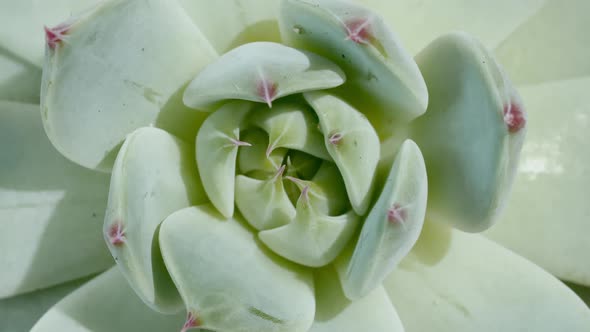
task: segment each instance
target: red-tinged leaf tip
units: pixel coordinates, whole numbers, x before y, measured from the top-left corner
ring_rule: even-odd
[[[202,324],[198,317],[191,312],[187,312],[187,318],[180,332],[185,332],[189,330],[189,329],[196,328],[200,327]]]
[[[278,84],[275,83],[268,79],[263,77],[258,80],[257,85],[257,93],[261,100],[265,102],[272,109],[272,101],[276,98],[278,90]]]
[[[45,36],[48,47],[52,50],[55,50],[60,43],[64,40],[66,35],[70,28],[70,24],[61,24],[57,26],[52,28],[44,26]]]
[[[335,133],[331,135],[328,140],[330,144],[334,145],[338,145],[341,141],[343,139],[343,135],[340,133]]]
[[[405,219],[407,218],[407,214],[404,208],[399,205],[400,204],[395,203],[388,209],[387,214],[387,219],[389,223],[394,224],[399,224],[404,225]]]
[[[371,24],[371,20],[370,16],[365,18],[354,19],[344,23],[347,35],[346,39],[354,42],[358,44],[369,44],[373,38],[370,26]]]
[[[248,147],[252,146],[252,144],[247,142],[238,140],[239,139],[230,138],[231,145],[237,147]]]
[[[273,179],[273,181],[277,181],[275,180],[282,178],[283,175],[285,171],[286,167],[286,165],[282,164],[278,169]]]
[[[504,121],[506,124],[510,133],[516,133],[526,126],[526,118],[521,106],[515,103],[510,103],[504,107],[503,113],[504,117]]]
[[[124,228],[121,222],[117,221],[110,227],[108,233],[108,237],[111,243],[115,246],[119,246],[123,245],[126,241],[125,232]]]

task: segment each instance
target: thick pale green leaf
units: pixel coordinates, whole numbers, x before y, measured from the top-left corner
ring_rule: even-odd
[[[103,332],[126,331],[143,331],[148,332],[175,331],[179,330],[184,319],[184,314],[168,315],[159,314],[148,307],[138,298],[118,269],[115,267],[97,277],[69,295],[52,308],[36,323],[31,332]]]
[[[301,151],[319,158],[331,161],[331,157],[324,145],[322,133],[317,130],[318,126],[318,122],[312,110],[305,106],[294,103],[279,103],[272,109],[260,109],[253,113],[250,119],[250,123],[266,131],[269,136],[269,144],[267,150],[267,155],[278,148],[286,148]]]
[[[374,129],[364,115],[343,100],[336,96],[320,92],[313,92],[304,94],[305,98],[315,111],[319,119],[321,130],[324,136],[324,141],[328,152],[335,162],[343,177],[349,199],[356,214],[363,215],[367,211],[372,195],[372,191],[375,179],[375,173],[380,155],[380,149],[379,139]]]
[[[583,332],[590,330],[590,310],[567,286],[537,266],[479,235],[467,234],[459,231],[428,225],[424,230],[415,248],[385,282],[385,286],[408,332],[438,331],[443,332],[463,332],[532,331],[547,332],[560,331]]]
[[[398,0],[394,1],[380,0],[355,0],[378,12],[392,26],[411,53],[416,53],[440,35],[454,31],[466,31],[476,36],[487,46],[491,48],[497,45],[509,35],[538,10],[548,0],[497,0],[493,1],[485,0]],[[557,22],[546,22],[551,26]]]
[[[332,88],[341,85],[345,80],[345,75],[339,67],[330,61],[316,54],[288,47],[281,44],[269,42],[256,42],[243,45],[224,54],[216,61],[205,67],[194,79],[187,88],[184,94],[184,102],[189,107],[206,110],[215,110],[221,101],[228,99],[239,99],[265,103],[272,107],[273,100],[289,95],[311,90]]]
[[[567,1],[555,0],[546,0],[544,6],[521,25],[497,47],[496,52],[499,60],[506,68],[515,82],[521,84],[545,82],[590,76],[590,34],[586,33],[590,28],[590,21],[587,14],[590,10],[590,2],[585,0],[571,0]]]
[[[280,42],[280,36],[277,19],[279,0],[179,0],[188,14],[218,52],[222,54],[237,46],[250,42],[265,41]]]
[[[237,206],[244,218],[252,226],[258,230],[264,230],[282,226],[287,224],[295,217],[296,211],[287,194],[283,182],[283,169],[280,169],[275,176],[265,180],[259,180],[242,175],[236,176],[236,195],[235,200]]]
[[[380,126],[402,120],[410,120],[424,113],[428,102],[428,96],[426,86],[418,68],[411,56],[401,47],[393,33],[376,12],[371,11],[350,1],[334,0],[286,0],[281,3],[279,22],[282,36],[288,44],[317,53],[328,58],[338,64],[347,74],[346,96],[356,96],[351,100],[358,101],[357,107],[361,108]]]
[[[226,220],[211,205],[202,205],[181,210],[171,215],[163,222],[160,232],[160,244],[165,263],[187,307],[187,311],[199,322],[199,326],[217,331],[278,331],[292,332],[308,330],[312,323],[315,310],[312,278],[310,273],[279,258],[266,250],[257,242],[254,234],[239,221],[232,219]]]
[[[236,165],[236,161],[239,147],[249,148],[250,143],[240,141],[240,132],[244,124],[244,120],[253,107],[253,103],[238,101],[233,101],[223,106],[207,118],[200,129],[196,139],[196,159],[202,183],[207,195],[211,202],[226,218],[230,218],[234,211],[234,200]]]
[[[487,235],[496,241],[533,261],[560,278],[581,284],[590,285],[590,267],[588,263],[590,224],[590,206],[587,201],[590,185],[590,155],[587,150],[590,139],[590,105],[588,98],[590,79],[586,78],[526,87],[519,89],[530,112],[529,132],[523,148],[521,161],[511,197],[506,210],[497,225],[491,228]]]
[[[588,287],[570,283],[565,284],[569,287],[590,307],[590,288]]]
[[[180,209],[193,205],[207,202],[207,197],[201,185],[195,161],[194,150],[192,146],[160,129],[145,127],[137,130],[128,136],[119,153],[113,167],[108,203],[103,232],[107,244],[121,271],[128,280],[131,286],[146,303],[155,310],[166,313],[179,311],[182,307],[182,302],[163,264],[157,241],[157,233],[160,223],[170,214]]]
[[[345,297],[339,283],[335,281],[338,277],[332,267],[327,267],[316,272],[315,277],[316,299],[316,312],[314,322],[309,332],[357,332],[361,331],[380,332],[403,332],[404,330],[401,322],[395,309],[391,303],[384,288],[380,286],[364,297],[352,302]]]
[[[137,128],[149,125],[167,128],[185,125],[187,133],[196,125],[192,118],[185,118],[178,109],[179,90],[205,65],[217,57],[215,52],[205,38],[175,1],[157,0],[117,0],[106,2],[79,20],[72,22],[62,42],[58,42],[54,49],[48,46],[44,68],[41,100],[44,125],[49,137],[58,150],[68,158],[86,167],[110,171],[117,150],[126,135]]]
[[[407,140],[402,145],[392,166],[379,197],[370,211],[364,222],[359,238],[354,247],[340,256],[336,262],[337,271],[345,294],[350,299],[356,300],[365,296],[378,287],[386,277],[406,255],[411,249],[420,235],[426,210],[427,190],[426,169],[422,155],[418,147],[414,142]]]
[[[0,101],[8,101],[29,103],[34,104],[38,104],[40,99],[41,71],[37,66],[32,65],[6,48],[0,45]]]
[[[54,285],[104,270],[113,264],[101,235],[101,227],[107,200],[109,178],[105,175],[86,170],[66,160],[52,147],[43,131],[38,105],[0,102],[0,191],[0,265],[2,269],[0,276],[0,298]]]
[[[53,287],[24,294],[10,298],[0,300],[0,332],[28,332],[44,313],[65,296],[83,284],[88,279],[83,279],[62,284]]]
[[[24,0],[20,1],[6,0],[0,0],[0,49],[4,48],[31,65],[40,68],[43,62],[43,56],[45,47],[44,26],[52,27],[64,21],[74,18],[83,10],[90,8],[99,2],[99,0]]]
[[[485,230],[492,225],[505,203],[516,168],[519,153],[526,130],[526,117],[519,97],[504,74],[487,51],[474,38],[462,33],[454,33],[439,38],[415,57],[429,88],[430,103],[426,114],[414,122],[411,135],[423,152],[427,167],[429,188],[428,199],[428,213],[431,218],[449,223],[463,230],[472,232]]]

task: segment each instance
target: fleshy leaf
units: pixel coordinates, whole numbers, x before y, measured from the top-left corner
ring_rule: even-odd
[[[52,308],[36,323],[31,332],[102,332],[125,331],[143,331],[147,332],[166,331],[176,331],[185,314],[163,315],[152,310],[141,301],[130,287],[120,271],[115,267],[97,277],[69,295]]]
[[[270,177],[274,176],[274,175],[280,167],[287,153],[287,149],[274,149],[271,153],[267,155],[269,141],[269,137],[264,131],[256,129],[244,131],[242,136],[242,140],[252,145],[252,146],[247,149],[240,149],[238,152],[238,169],[242,174],[246,174],[250,172],[259,172],[266,173]]]
[[[375,179],[375,173],[380,156],[379,141],[377,134],[365,116],[337,96],[319,92],[311,92],[304,95],[307,101],[315,111],[319,119],[321,131],[323,132],[326,148],[341,172],[349,199],[355,212],[360,215],[364,215],[368,208]]]
[[[289,95],[311,90],[332,88],[343,84],[346,76],[337,65],[322,57],[312,53],[291,48],[278,43],[266,42],[256,42],[243,45],[226,53],[217,60],[204,68],[189,85],[184,94],[184,101],[187,106],[198,109],[211,110],[216,108],[220,101],[228,99],[239,99],[265,103],[272,107],[273,100]]]
[[[0,314],[2,318],[0,321],[0,331],[5,332],[12,332],[29,331],[44,313],[65,296],[89,280],[81,279],[62,284],[53,287],[40,290],[5,299],[0,299]]]
[[[373,122],[381,126],[401,120],[406,121],[413,119],[424,113],[428,102],[427,88],[418,68],[411,55],[402,48],[394,34],[377,14],[350,1],[332,0],[284,0],[281,4],[279,19],[282,37],[291,45],[295,47],[310,50],[328,58],[340,66],[347,74],[346,90],[359,102],[358,108],[362,105]]]
[[[109,177],[103,174],[84,169],[70,162],[59,154],[51,145],[44,132],[39,114],[39,105],[0,102],[0,189],[0,265],[2,269],[0,276],[0,298],[6,297],[47,287],[103,271],[114,264],[101,236],[102,222],[107,201]]]
[[[284,167],[280,167],[275,176],[267,180],[260,180],[241,175],[236,176],[236,204],[244,218],[252,226],[258,230],[270,229],[288,224],[295,216],[296,211],[285,190],[282,179]]]
[[[207,198],[201,185],[195,163],[193,147],[160,129],[147,127],[137,130],[128,136],[118,155],[113,168],[108,204],[103,233],[108,246],[120,269],[140,298],[155,310],[166,313],[176,312],[182,308],[182,303],[164,265],[158,248],[157,233],[160,223],[170,214],[180,209],[193,205],[207,202]]]
[[[439,36],[455,31],[466,31],[478,37],[487,47],[495,47],[545,4],[548,0],[496,0],[492,2],[488,0],[400,0],[394,1],[372,0],[356,0],[383,16],[384,20],[391,25],[411,54],[417,53]]]
[[[339,257],[335,264],[344,292],[349,299],[354,300],[364,297],[380,285],[386,277],[409,252],[419,237],[425,217],[427,196],[427,184],[426,169],[422,155],[418,147],[414,142],[407,140],[402,145],[388,175],[381,193],[365,220],[358,240],[352,251],[352,247]]]
[[[573,292],[557,279],[537,266],[479,235],[469,234],[447,228],[443,225],[437,229],[427,223],[418,242],[412,251],[393,273],[387,278],[384,285],[408,332],[439,331],[467,332],[476,331],[485,332],[508,331],[538,331],[542,332],[563,331],[581,332],[590,330],[590,310]]]
[[[74,20],[90,7],[98,2],[98,0],[55,0],[49,1],[27,0],[22,1],[0,0],[0,41],[0,49],[8,50],[16,56],[31,65],[41,69],[43,62],[45,41],[43,33],[44,27],[51,27],[57,25],[65,19]],[[40,85],[36,85],[37,90]]]
[[[223,106],[206,119],[198,133],[196,141],[196,159],[203,186],[211,202],[226,218],[230,218],[234,211],[234,201],[236,162],[239,147],[249,148],[251,144],[240,140],[240,133],[244,120],[253,107],[253,103],[238,101],[232,101]]]
[[[323,143],[323,138],[321,132],[317,131],[318,123],[314,116],[313,112],[304,106],[287,102],[278,104],[272,109],[259,109],[251,116],[250,123],[266,131],[269,136],[269,144],[267,150],[267,155],[279,147],[298,150],[326,160],[332,160]]]
[[[316,301],[316,312],[314,322],[309,332],[356,332],[360,331],[383,332],[404,332],[402,324],[395,309],[391,303],[384,288],[380,286],[364,297],[355,301],[348,300],[343,293],[339,283],[334,281],[338,278],[332,267],[327,267],[317,271],[315,275]]]
[[[588,103],[588,87],[590,87],[590,78],[523,87],[519,90],[531,114],[530,124],[513,190],[506,210],[497,224],[488,231],[488,235],[494,240],[538,264],[559,278],[590,286],[590,267],[588,263],[590,224],[590,205],[588,199],[590,184],[590,155],[587,150],[590,140],[590,107]]]
[[[160,232],[160,244],[165,263],[187,307],[187,311],[199,327],[219,331],[307,331],[312,324],[315,308],[312,277],[310,273],[267,252],[256,240],[254,235],[240,221],[233,219],[225,220],[212,206],[202,205],[181,210],[171,215],[163,222]]]
[[[206,0],[179,0],[182,6],[218,52],[222,54],[240,45],[257,41],[265,41],[280,42],[280,36],[277,19],[279,0],[218,0],[214,1]]]
[[[34,104],[38,104],[40,99],[39,87],[41,83],[41,72],[40,68],[36,67],[7,49],[3,48],[0,44],[0,101],[8,101],[29,103]]]
[[[472,232],[485,230],[492,225],[505,203],[517,165],[518,157],[526,129],[526,118],[521,101],[505,75],[487,51],[473,38],[459,32],[439,38],[415,57],[429,88],[430,101],[427,113],[414,122],[411,136],[421,148],[428,170],[429,193],[428,215],[434,220],[447,222],[462,230]]]
[[[134,0],[107,1],[82,18],[68,23],[60,30],[65,36],[53,46],[47,46],[41,95],[42,113],[45,129],[54,146],[68,158],[88,168],[110,171],[117,151],[125,136],[137,128],[149,125],[164,127],[169,126],[174,113],[177,103],[168,104],[185,84],[206,64],[215,59],[216,54],[205,38],[175,1],[157,0],[150,1]],[[186,126],[193,125],[191,121],[185,121]]]
[[[583,0],[562,1],[558,0],[544,1],[542,8],[535,12],[501,43],[497,47],[495,51],[500,62],[504,65],[516,84],[540,83],[586,77],[590,75],[590,47],[590,35],[584,32],[590,28],[590,22],[587,18],[587,14],[590,10],[590,2]]]

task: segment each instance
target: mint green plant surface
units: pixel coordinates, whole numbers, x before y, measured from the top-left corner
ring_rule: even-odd
[[[587,297],[590,280],[589,135],[590,125],[590,67],[589,2],[585,0],[233,0],[26,0],[0,0],[0,332],[216,331],[221,332],[401,332],[590,331],[590,309],[575,292]]]

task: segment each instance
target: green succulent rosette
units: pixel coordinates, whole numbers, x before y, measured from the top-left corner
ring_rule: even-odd
[[[499,218],[509,197],[528,126],[525,105],[501,65],[477,39],[461,31],[439,35],[412,57],[376,5],[340,0],[282,0],[272,4],[261,1],[219,4],[194,1],[136,0],[109,0],[59,25],[46,28],[46,45],[41,84],[41,124],[54,147],[66,158],[82,167],[73,171],[105,187],[101,199],[108,201],[101,233],[116,265],[61,301],[36,324],[32,331],[125,331],[181,329],[231,332],[268,331],[300,332],[362,331],[420,331],[421,313],[406,308],[447,301],[443,316],[460,323],[459,315],[485,317],[487,308],[498,308],[512,300],[508,292],[494,293],[502,279],[474,280],[469,271],[478,270],[477,276],[494,275],[500,266],[513,274],[508,290],[520,289],[529,303],[538,298],[573,309],[560,311],[559,323],[577,332],[590,325],[588,310],[567,288],[532,264],[470,233],[488,230]],[[256,22],[214,22],[216,12],[228,9],[246,11]],[[491,317],[494,328],[529,326],[516,324],[519,311],[508,312],[505,318]],[[98,252],[96,273],[112,265],[104,251]],[[463,296],[462,287],[481,287],[477,297]],[[90,271],[82,262],[74,278]],[[539,304],[535,311],[545,314],[552,307]],[[535,275],[532,285],[519,277]],[[5,112],[12,117],[29,116]]]

